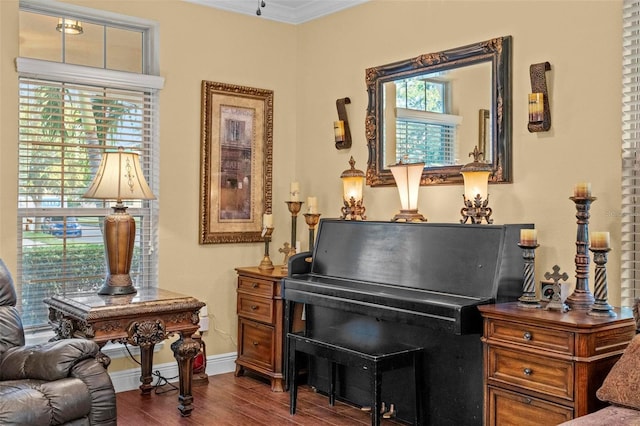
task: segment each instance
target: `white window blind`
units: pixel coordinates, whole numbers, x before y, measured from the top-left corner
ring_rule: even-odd
[[[426,167],[448,166],[456,164],[457,152],[457,127],[461,121],[461,117],[447,114],[419,111],[401,108],[396,108],[396,157],[406,163],[424,162]]]
[[[640,296],[640,226],[640,209],[638,205],[640,198],[640,45],[640,0],[625,0],[623,7],[623,82],[622,105],[622,195],[621,218],[622,229],[621,268],[621,306],[632,306],[634,299]]]
[[[47,314],[43,299],[54,294],[95,293],[102,284],[105,274],[105,260],[101,226],[103,217],[114,203],[81,198],[96,172],[103,151],[121,146],[140,155],[145,177],[153,191],[158,195],[157,95],[154,89],[123,89],[102,86],[97,82],[91,85],[22,76],[19,81],[20,101],[18,232],[19,237],[18,282],[23,323],[28,329],[47,325]],[[157,285],[157,203],[152,201],[135,201],[127,203],[130,213],[136,220],[136,238],[131,276],[137,289]]]

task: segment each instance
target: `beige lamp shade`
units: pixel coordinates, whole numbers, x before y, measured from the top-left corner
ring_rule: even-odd
[[[111,199],[119,201],[129,199],[138,200],[150,200],[156,198],[149,187],[143,175],[139,160],[139,154],[125,151],[122,147],[115,151],[106,151],[103,155],[101,163],[94,179],[89,188],[83,196],[83,198],[103,199]]]
[[[417,210],[419,187],[420,189],[420,181],[425,163],[404,164],[400,163],[395,165],[389,166],[397,186],[402,210]]]
[[[466,198],[470,200],[475,199],[479,195],[481,199],[486,199],[488,192],[488,178],[491,171],[475,170],[473,171],[462,171],[464,182],[464,193]]]

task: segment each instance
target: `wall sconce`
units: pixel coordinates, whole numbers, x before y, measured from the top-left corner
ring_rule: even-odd
[[[392,221],[399,222],[423,222],[428,220],[423,215],[418,212],[417,204],[421,178],[425,163],[404,164],[402,161],[397,164],[389,166],[397,186],[401,204],[401,211],[393,217]]]
[[[549,99],[546,81],[546,71],[550,71],[551,67],[549,62],[534,64],[530,65],[530,76],[532,92],[528,97],[529,101],[528,107],[529,115],[528,132],[536,132],[549,131],[551,124],[551,117],[549,103]]]
[[[344,205],[341,210],[342,214],[341,219],[352,220],[366,220],[365,212],[366,210],[363,204],[363,190],[365,178],[364,172],[355,168],[355,162],[352,156],[351,157],[349,163],[351,167],[343,172],[340,177],[343,183],[343,197]]]
[[[335,145],[336,149],[346,149],[351,148],[352,142],[345,104],[350,104],[350,98],[346,97],[345,98],[337,99],[336,102],[339,120],[334,122],[334,127]]]
[[[492,209],[488,207],[488,179],[491,172],[491,165],[479,161],[479,158],[484,155],[476,146],[473,152],[468,155],[474,157],[474,161],[461,167],[461,171],[464,181],[464,195],[463,193],[464,206],[461,210],[461,214],[463,218],[459,222],[466,223],[469,219],[472,224],[480,224],[483,219],[489,224],[494,223],[491,217]]]
[[[83,27],[81,22],[77,20],[65,18],[59,18],[58,23],[56,26],[57,31],[72,35],[78,35],[83,33]]]

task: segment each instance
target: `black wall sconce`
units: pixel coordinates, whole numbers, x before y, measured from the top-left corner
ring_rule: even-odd
[[[336,104],[339,120],[334,122],[335,145],[336,149],[346,149],[351,148],[352,142],[346,109],[345,104],[351,104],[350,98],[346,97],[344,98],[336,99]]]
[[[537,132],[548,131],[551,126],[551,117],[549,105],[549,99],[546,81],[546,71],[550,71],[551,67],[549,62],[542,62],[544,63],[532,64],[530,67],[530,75],[532,92],[529,96],[529,102],[528,106],[529,112],[529,119],[528,128],[529,132]]]

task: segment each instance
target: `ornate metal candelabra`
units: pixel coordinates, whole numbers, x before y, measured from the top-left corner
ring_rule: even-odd
[[[275,268],[270,258],[269,251],[269,245],[274,228],[272,227],[265,227],[263,231],[264,242],[265,242],[264,256],[258,268],[262,270],[271,270]]]
[[[286,242],[283,248],[279,249],[279,251],[285,254],[282,270],[284,272],[288,272],[288,261],[290,257],[296,253],[296,241],[297,219],[298,213],[300,212],[303,202],[299,201],[286,201],[287,206],[292,218],[291,235],[291,241],[289,246]]]
[[[572,294],[567,297],[566,302],[569,307],[574,310],[588,310],[594,302],[594,298],[589,289],[589,264],[590,264],[588,251],[589,247],[589,234],[588,227],[590,214],[589,211],[591,203],[596,200],[596,197],[586,196],[574,196],[569,198],[575,203],[576,209],[577,227],[576,250],[575,262],[576,268],[576,285]]]
[[[319,222],[320,214],[316,213],[305,213],[304,215],[306,223],[309,228],[309,251],[313,250],[315,235],[315,230],[316,226]]]
[[[595,300],[589,311],[588,310],[587,315],[605,317],[615,317],[616,314],[608,303],[608,291],[606,265],[608,253],[611,248],[590,248],[594,256],[595,270]]]
[[[518,246],[522,248],[523,252],[522,254],[524,261],[524,272],[523,293],[519,300],[518,306],[526,308],[540,308],[541,306],[539,299],[536,295],[535,282],[535,250],[540,244],[528,244],[518,243]]]

